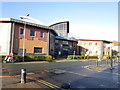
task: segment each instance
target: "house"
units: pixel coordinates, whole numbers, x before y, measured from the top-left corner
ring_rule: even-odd
[[[27,16],[23,16],[25,17],[21,17],[21,19],[5,18],[1,18],[0,21],[0,51],[0,55],[9,55],[11,53],[15,54],[20,55],[24,53],[26,54],[24,55],[35,54],[41,54],[50,55],[54,53],[55,49],[54,48],[55,43],[54,45],[55,38],[53,37],[57,36],[57,33],[51,28],[47,26],[43,25],[42,25],[38,22],[36,22],[36,20],[31,18]]]
[[[95,56],[101,56],[101,57],[105,55],[110,55],[110,47],[106,46],[111,43],[110,41],[102,40],[97,40],[83,39],[78,39],[78,46],[80,46],[80,52],[84,52],[86,55]]]

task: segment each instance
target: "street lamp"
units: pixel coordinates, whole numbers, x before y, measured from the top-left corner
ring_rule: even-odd
[[[110,67],[111,71],[113,69],[113,65],[112,54],[112,50],[113,44],[110,44],[110,58],[111,64],[110,62],[111,69]]]
[[[76,52],[75,50],[73,54],[74,54],[73,56],[73,60],[75,56],[75,51]]]
[[[23,45],[23,62],[24,62],[25,50],[25,35],[26,23],[24,25],[24,32]]]

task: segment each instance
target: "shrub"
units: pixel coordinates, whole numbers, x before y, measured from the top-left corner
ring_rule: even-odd
[[[52,56],[48,55],[25,55],[24,60],[25,61],[52,61]],[[15,55],[14,57],[14,61],[17,62],[21,62],[23,57],[22,55]]]
[[[48,55],[45,55],[44,58],[46,61],[52,61],[52,56]]]
[[[22,55],[15,55],[13,56],[14,62],[21,62],[23,57]]]
[[[87,56],[75,55],[76,56],[72,55],[68,55],[67,59],[98,59],[98,56]]]
[[[73,55],[68,55],[67,59],[73,59]]]
[[[85,56],[85,52],[82,51],[81,54],[83,56]]]
[[[90,56],[86,57],[89,59],[98,59],[98,56]]]
[[[118,56],[117,55],[113,55],[112,58],[117,58]]]
[[[110,59],[110,56],[103,56],[103,59]]]

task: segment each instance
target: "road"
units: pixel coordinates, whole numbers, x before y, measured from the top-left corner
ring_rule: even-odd
[[[60,87],[62,83],[69,82],[70,82],[72,88],[105,88],[118,88],[119,84],[120,84],[119,79],[120,74],[117,69],[119,65],[117,65],[115,69],[114,68],[112,72],[110,71],[112,70],[108,69],[102,72],[98,72],[96,71],[90,70],[83,68],[83,66],[90,65],[95,65],[95,61],[82,62],[78,61],[73,61],[69,62],[70,61],[66,62],[55,62],[43,63],[39,63],[21,64],[16,64],[18,63],[12,64],[3,64],[3,75],[9,75],[11,76],[16,75],[20,75],[20,71],[23,67],[24,68],[27,70],[28,75],[31,74],[33,74],[33,77],[36,77],[34,76],[38,74],[42,77],[38,77],[36,76],[37,79],[41,79],[51,83]],[[106,62],[107,61],[103,61],[99,62],[99,65],[105,64]]]

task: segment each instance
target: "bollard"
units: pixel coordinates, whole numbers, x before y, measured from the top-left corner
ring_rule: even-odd
[[[21,83],[26,83],[26,69],[21,69]]]
[[[98,66],[98,60],[96,60],[96,66]]]

